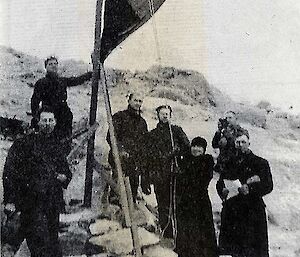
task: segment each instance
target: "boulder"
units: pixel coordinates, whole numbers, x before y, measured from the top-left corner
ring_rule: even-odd
[[[158,221],[156,217],[146,206],[146,202],[144,201],[139,201],[136,205],[137,209],[134,213],[134,218],[139,226],[142,226],[151,232],[155,232],[157,227],[157,223]]]
[[[155,246],[151,246],[145,249],[144,252],[143,256],[148,257],[176,257],[178,256],[175,252],[170,249],[162,247],[163,246],[156,245]]]
[[[131,233],[130,228],[120,230],[116,231],[112,231],[106,234],[99,236],[95,236],[90,238],[86,246],[87,253],[92,252],[93,254],[97,253],[95,251],[99,251],[98,253],[103,253],[107,252],[119,255],[123,255],[130,254],[133,250],[133,246],[132,237]],[[140,242],[141,247],[158,244],[160,238],[156,235],[147,231],[143,228],[138,228],[138,231]]]
[[[111,231],[116,231],[120,229],[122,229],[122,227],[117,221],[113,221],[105,219],[99,219],[94,222],[96,223],[91,223],[89,227],[89,230],[92,236],[101,235],[102,235]]]

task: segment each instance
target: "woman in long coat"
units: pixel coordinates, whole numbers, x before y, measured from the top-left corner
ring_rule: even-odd
[[[177,176],[177,220],[178,228],[176,252],[178,253],[179,257],[217,257],[217,247],[213,220],[212,209],[208,193],[208,186],[213,176],[213,167],[214,163],[211,155],[205,154],[207,143],[205,139],[200,137],[197,137],[192,140],[190,153],[182,159],[181,164],[182,173]]]

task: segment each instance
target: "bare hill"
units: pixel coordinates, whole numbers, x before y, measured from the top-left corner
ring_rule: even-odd
[[[232,109],[238,111],[241,124],[249,130],[251,138],[251,146],[254,152],[270,161],[274,182],[274,191],[265,198],[269,217],[271,257],[299,256],[300,250],[298,243],[300,239],[300,222],[299,218],[300,208],[300,176],[298,172],[300,168],[300,135],[298,123],[287,115],[283,115],[278,111],[273,113],[257,107],[239,104],[232,101],[220,91],[208,83],[203,74],[193,71],[188,71],[167,67],[153,67],[145,72],[136,72],[108,69],[107,74],[111,96],[113,112],[126,108],[127,104],[126,94],[137,87],[146,94],[143,110],[143,114],[151,130],[156,122],[154,108],[161,104],[170,104],[174,110],[174,123],[181,125],[191,139],[195,136],[202,135],[210,142],[216,129],[218,116],[227,109]],[[25,112],[30,110],[30,99],[35,81],[44,75],[43,61],[39,59],[5,47],[0,47],[0,80],[1,84],[0,109],[0,116],[17,117],[29,121],[30,117]],[[68,102],[74,114],[75,121],[88,116],[90,96],[90,82],[81,86],[70,88]],[[106,161],[108,148],[105,139],[107,129],[102,94],[100,89],[99,96],[98,120],[101,126],[97,133],[96,143],[97,156],[102,162]],[[60,73],[64,76],[78,75],[90,69],[89,65],[79,62],[67,61],[60,64]],[[83,174],[73,181],[68,194],[75,194],[82,195],[83,187]],[[215,213],[219,212],[222,204],[215,193],[214,180],[211,184],[210,193]],[[1,160],[0,169],[2,170],[7,151],[11,143],[6,141],[0,141]],[[209,147],[208,152],[213,153],[213,149]]]

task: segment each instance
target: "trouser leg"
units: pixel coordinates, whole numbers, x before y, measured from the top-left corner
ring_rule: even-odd
[[[168,238],[172,238],[173,237],[173,233],[171,217],[170,208],[170,185],[168,181],[164,181],[167,183],[161,183],[154,185],[154,188],[157,200],[158,206],[159,219],[159,223],[161,228],[164,233],[164,237]]]
[[[23,215],[23,223],[25,227],[25,235],[28,247],[31,253],[31,257],[61,257],[62,255],[60,245],[58,239],[59,215],[59,211],[53,211],[50,213],[48,213],[44,210],[40,208],[37,208]]]
[[[134,202],[136,203],[138,190],[139,182],[139,176],[137,175],[130,175],[129,177],[131,189],[132,193],[133,201]]]

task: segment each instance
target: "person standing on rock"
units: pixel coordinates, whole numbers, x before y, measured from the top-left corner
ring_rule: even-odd
[[[159,222],[162,232],[163,238],[172,239],[176,234],[176,226],[174,218],[174,191],[175,187],[174,183],[174,179],[179,170],[179,159],[190,151],[190,144],[188,138],[181,127],[175,125],[171,125],[170,122],[172,111],[171,107],[167,105],[161,105],[156,110],[159,121],[155,129],[149,132],[147,141],[148,143],[147,152],[148,154],[147,159],[147,164],[149,172],[148,184],[153,184],[158,206]],[[145,180],[142,187],[147,192],[147,183]]]
[[[21,224],[21,235],[26,239],[28,247],[33,257],[57,257],[62,256],[62,253],[58,238],[59,224],[59,214],[64,209],[63,188],[67,188],[72,176],[65,155],[61,151],[61,145],[53,131],[56,124],[55,116],[53,111],[44,107],[38,115],[39,119],[38,124],[39,128],[39,132],[30,134],[14,142],[9,151],[5,163],[3,175],[4,201],[5,211],[8,213],[20,212]]]
[[[221,254],[230,254],[234,257],[269,257],[268,244],[267,219],[265,209],[265,204],[262,197],[270,193],[273,189],[273,184],[272,177],[268,161],[256,155],[249,149],[250,143],[248,131],[244,130],[237,135],[235,142],[237,150],[237,158],[231,173],[230,180],[237,180],[240,182],[239,193],[229,198],[229,193],[231,189],[226,187],[222,173],[217,184],[217,191],[223,201],[223,206],[221,216],[221,224],[219,240],[219,246]]]
[[[143,95],[135,92],[129,95],[128,102],[128,106],[126,110],[120,111],[114,114],[112,118],[114,127],[117,144],[121,160],[121,164],[124,174],[129,177],[133,197],[133,201],[136,203],[139,184],[139,176],[143,174],[142,166],[142,153],[145,147],[145,137],[148,132],[147,124],[145,120],[141,115],[141,108],[143,101]],[[110,150],[108,159],[109,163],[113,169],[113,178],[117,181],[117,174],[113,157],[112,150]],[[112,191],[110,192],[109,201],[112,203],[118,203],[117,195]],[[108,132],[107,137],[107,141],[110,145],[110,137]]]
[[[224,116],[224,118],[219,119],[218,124],[218,129],[213,138],[212,143],[212,147],[219,150],[219,154],[215,168],[215,172],[221,173],[230,172],[229,167],[231,167],[234,160],[236,151],[235,146],[235,139],[238,133],[242,130],[241,126],[237,123],[236,113],[232,111],[227,111]]]
[[[92,75],[92,72],[88,72],[78,77],[60,77],[58,74],[58,59],[54,56],[49,56],[45,61],[46,76],[42,78],[37,81],[34,87],[34,91],[31,100],[31,110],[33,118],[32,117],[31,125],[33,128],[38,129],[37,125],[39,120],[39,106],[41,102],[42,106],[47,106],[53,109],[57,123],[56,126],[56,132],[61,139],[67,137],[71,136],[72,132],[72,127],[73,115],[67,103],[67,87],[76,86],[82,84],[86,81],[91,79]]]
[[[208,187],[213,175],[213,171],[214,161],[212,156],[208,154],[205,154],[207,145],[205,138],[197,137],[192,140],[191,145],[190,153],[181,159],[181,167],[182,173],[177,175],[177,188],[176,192],[177,202],[177,211],[178,231],[176,251],[179,257],[217,257],[217,245],[213,219],[212,208],[208,193]]]

